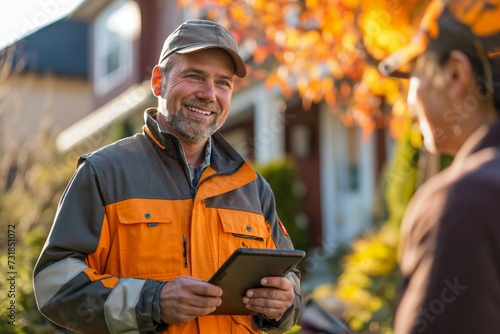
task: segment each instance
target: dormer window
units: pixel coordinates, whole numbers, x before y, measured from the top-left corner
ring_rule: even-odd
[[[134,60],[134,52],[133,43],[137,38],[140,31],[140,9],[135,1],[117,1],[109,6],[96,17],[93,34],[94,40],[94,49],[93,53],[94,67],[94,90],[96,94],[101,96],[107,93],[113,89],[126,79],[132,75]]]

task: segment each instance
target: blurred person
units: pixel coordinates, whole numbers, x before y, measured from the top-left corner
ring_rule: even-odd
[[[276,212],[274,197],[269,185],[223,138],[217,131],[228,117],[234,84],[234,76],[245,77],[246,66],[238,53],[237,44],[232,34],[219,24],[204,20],[189,20],[182,24],[166,39],[157,65],[153,69],[151,81],[152,92],[158,99],[158,107],[146,110],[144,131],[79,158],[77,170],[63,194],[52,228],[34,271],[34,285],[37,304],[43,315],[60,326],[82,333],[240,333],[283,333],[296,323],[302,303],[297,269],[285,277],[266,277],[261,282],[263,287],[248,290],[242,300],[253,314],[246,316],[210,315],[221,303],[222,288],[205,282],[233,252],[241,247],[293,249],[292,243]]]
[[[402,224],[400,267],[403,279],[402,293],[395,317],[394,334],[420,333],[455,334],[498,333],[500,329],[500,219],[500,1],[452,0],[448,1],[434,1],[429,4],[417,33],[409,46],[383,60],[378,67],[383,74],[398,77],[409,77],[408,105],[418,119],[426,148],[429,152],[450,154],[454,156],[452,165],[431,178],[418,189],[407,208]]]

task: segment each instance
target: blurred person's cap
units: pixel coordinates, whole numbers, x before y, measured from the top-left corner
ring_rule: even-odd
[[[383,59],[379,65],[379,70],[382,74],[395,77],[408,78],[411,71],[411,66],[414,60],[428,50],[449,50],[456,49],[479,58],[481,62],[487,61],[494,78],[500,78],[500,0],[434,0],[429,5],[426,10],[417,32],[408,46]],[[497,66],[492,66],[494,61]]]
[[[212,48],[219,48],[225,50],[232,58],[235,68],[235,75],[243,78],[246,74],[246,68],[244,62],[238,53],[238,45],[232,33],[218,23],[206,20],[199,20],[189,20],[181,24],[175,31],[171,33],[165,41],[159,59],[160,65],[167,57],[173,53],[185,54]]]

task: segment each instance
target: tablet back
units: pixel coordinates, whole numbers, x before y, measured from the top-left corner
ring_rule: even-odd
[[[223,289],[222,304],[211,314],[238,315],[246,315],[252,313],[243,305],[242,298],[248,289],[260,287],[260,281],[262,277],[277,276],[283,277],[299,263],[305,257],[305,252],[301,250],[284,250],[251,248],[241,248],[236,250],[211,278],[208,282],[219,286]]]

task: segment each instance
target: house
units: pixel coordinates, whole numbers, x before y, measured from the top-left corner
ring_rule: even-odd
[[[277,89],[268,89],[261,80],[237,90],[233,97],[231,114],[221,132],[246,158],[259,164],[265,164],[286,155],[294,157],[304,198],[303,214],[300,221],[286,224],[301,224],[309,233],[311,246],[319,248],[328,255],[333,255],[339,245],[347,244],[370,224],[372,217],[372,203],[376,194],[377,180],[391,143],[383,130],[377,131],[364,140],[360,129],[346,127],[334,111],[324,103],[313,105],[312,110],[304,111],[298,98],[285,99]],[[86,35],[80,37],[87,40],[87,68],[79,87],[63,94],[70,95],[81,91],[83,104],[74,109],[77,100],[50,108],[69,119],[58,122],[58,128],[65,129],[59,134],[57,144],[60,150],[78,155],[100,147],[104,143],[111,128],[117,124],[123,124],[138,132],[143,123],[143,110],[149,106],[155,106],[156,102],[149,87],[149,78],[163,44],[165,37],[187,18],[196,17],[197,13],[193,13],[180,9],[173,0],[140,1],[126,0],[107,0],[103,1],[86,1],[71,15],[60,23],[59,30],[78,21],[86,27]]]
[[[3,149],[15,142],[24,142],[34,139],[37,133],[42,132],[50,128],[54,131],[61,131],[91,112],[93,108],[93,101],[92,86],[89,80],[89,74],[88,43],[89,27],[88,23],[74,20],[60,20],[36,32],[0,52],[1,83],[0,88],[0,148]]]

